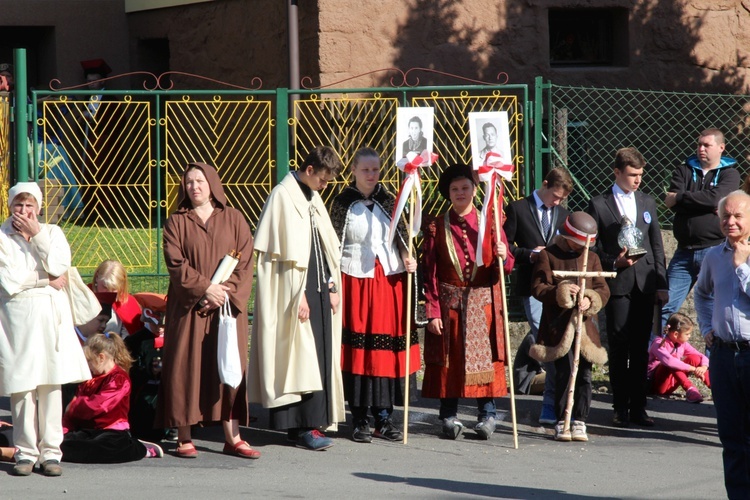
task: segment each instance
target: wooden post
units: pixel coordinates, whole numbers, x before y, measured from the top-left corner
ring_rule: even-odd
[[[504,268],[502,259],[498,258],[499,262],[499,274],[501,287],[501,291],[503,314],[503,326],[505,343],[506,365],[508,372],[510,395],[510,399],[512,426],[514,449],[518,449],[518,437],[515,402],[514,393],[513,370],[512,365],[508,318]],[[500,222],[501,214],[498,208],[498,201],[497,190],[493,200],[495,230],[497,241],[501,241],[501,226]]]
[[[406,344],[405,367],[404,415],[403,434],[403,444],[408,444],[408,424],[410,388],[410,350],[412,318],[412,273],[407,272],[406,309],[406,325],[405,338]],[[414,217],[414,191],[417,186],[412,186],[409,202],[409,220],[407,229],[408,249],[408,253],[410,257],[413,255],[413,239],[411,234]]]

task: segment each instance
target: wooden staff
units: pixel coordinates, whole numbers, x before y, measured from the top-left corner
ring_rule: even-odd
[[[404,410],[403,444],[408,444],[408,426],[410,383],[410,344],[412,320],[412,273],[407,271],[406,321],[406,332],[405,336],[406,340],[405,371]],[[408,249],[409,258],[412,256],[413,248],[413,239],[411,234],[414,217],[414,202],[416,185],[413,185],[410,193],[409,204],[409,220],[407,229]]]
[[[516,414],[514,391],[513,372],[511,355],[509,329],[504,269],[502,260],[498,256],[500,272],[499,273],[500,279],[503,314],[503,326],[505,343],[506,365],[508,369],[508,373],[510,392],[511,413],[514,449],[518,449],[518,436]],[[496,235],[499,243],[501,240],[501,226],[500,222],[501,214],[498,208],[498,198],[496,189],[493,199],[494,211],[494,222]],[[509,252],[511,250],[505,249]]]
[[[554,277],[566,278],[567,277],[587,277],[589,278],[593,277],[614,278],[617,276],[617,272],[591,271],[593,272],[579,271],[573,271],[554,270],[552,273]]]
[[[591,235],[587,235],[583,257],[583,271],[580,277],[580,287],[578,297],[578,308],[576,332],[575,332],[573,364],[569,381],[567,400],[564,415],[564,419],[563,432],[570,432],[570,424],[573,404],[574,400],[575,382],[578,372],[580,356],[581,336],[583,333],[583,311],[579,308],[584,295],[587,274],[586,273]]]

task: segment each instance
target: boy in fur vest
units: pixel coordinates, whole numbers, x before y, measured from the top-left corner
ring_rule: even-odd
[[[555,429],[555,439],[561,441],[588,441],[585,422],[589,413],[592,392],[591,375],[592,363],[603,364],[607,362],[607,352],[601,345],[597,322],[597,313],[606,303],[611,293],[603,277],[587,278],[583,299],[578,302],[579,279],[564,279],[552,277],[555,270],[583,271],[583,254],[587,235],[592,237],[590,244],[594,245],[598,227],[593,218],[584,212],[574,212],[567,219],[552,244],[540,252],[532,274],[532,293],[543,305],[543,309],[537,342],[530,350],[530,355],[541,362],[554,362],[556,371],[555,380],[555,411],[559,421]],[[583,323],[579,367],[575,383],[575,393],[570,432],[564,432],[563,423],[573,359],[573,347],[579,310],[583,312]],[[598,256],[591,250],[585,271],[592,272],[603,271]]]

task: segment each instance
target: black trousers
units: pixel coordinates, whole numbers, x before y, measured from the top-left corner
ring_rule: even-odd
[[[613,393],[613,405],[616,412],[628,410],[638,412],[646,407],[648,348],[653,320],[653,313],[655,294],[645,294],[635,290],[627,295],[611,296],[606,306],[607,332],[609,351],[610,380]]]
[[[141,442],[131,436],[128,430],[108,430],[84,429],[65,433],[61,448],[63,456],[62,460],[66,462],[85,463],[121,463],[135,461],[145,458],[146,448]]]
[[[579,366],[574,386],[575,386],[573,407],[571,416],[573,420],[585,422],[587,419],[591,405],[592,395],[592,364],[581,355],[579,358]],[[566,355],[554,361],[555,369],[555,411],[559,421],[564,420],[564,413],[567,403],[570,377],[572,370],[574,351],[573,346]]]

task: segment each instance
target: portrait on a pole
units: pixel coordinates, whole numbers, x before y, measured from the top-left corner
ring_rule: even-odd
[[[500,155],[504,163],[512,164],[513,157],[510,144],[509,124],[507,111],[498,111],[496,112],[471,112],[468,116],[470,131],[471,148],[473,160],[472,164],[474,169],[478,169],[482,165],[487,163],[488,154]]]
[[[422,154],[425,150],[432,151],[434,128],[434,108],[430,107],[398,107],[397,112],[396,155],[395,162],[405,157],[410,160],[418,155]]]

